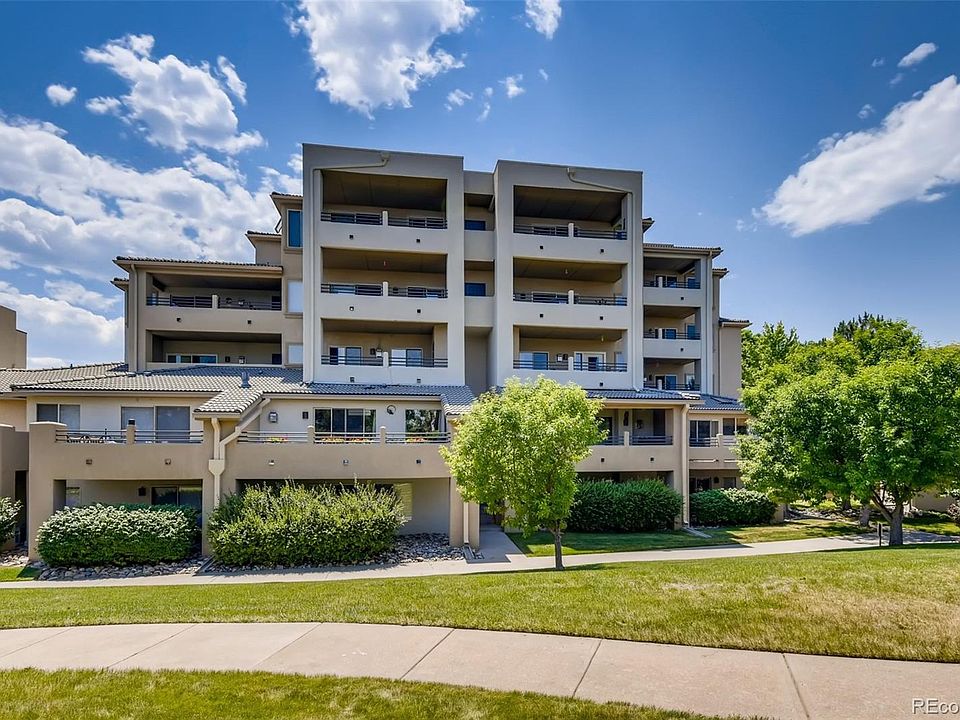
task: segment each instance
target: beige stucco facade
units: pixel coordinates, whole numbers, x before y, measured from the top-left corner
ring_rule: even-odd
[[[148,502],[159,493],[201,494],[205,518],[224,495],[258,482],[369,483],[393,486],[410,512],[405,532],[445,533],[453,544],[479,545],[481,508],[463,502],[439,452],[475,395],[514,377],[546,376],[579,384],[604,401],[603,419],[610,435],[578,468],[594,477],[660,477],[687,498],[707,477],[739,480],[732,444],[746,417],[740,403],[713,397],[739,395],[740,322],[722,318],[718,306],[723,270],[712,265],[720,249],[644,242],[653,221],[643,216],[641,172],[500,161],[491,173],[464,171],[461,157],[304,145],[304,196],[273,194],[280,221],[276,232],[250,231],[255,263],[226,263],[124,257],[116,260],[126,275],[113,282],[125,294],[127,367],[80,369],[62,376],[15,376],[0,393],[0,420],[6,418],[22,450],[0,450],[9,457],[28,448],[29,537],[49,514],[68,503]]]
[[[17,316],[15,311],[0,305],[0,368],[25,368],[27,357],[27,334],[17,328]]]

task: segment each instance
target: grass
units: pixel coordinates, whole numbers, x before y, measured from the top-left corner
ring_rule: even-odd
[[[552,633],[705,646],[898,659],[960,661],[960,544],[678,561],[597,565],[565,570],[298,583],[68,588],[9,588],[0,592],[0,627],[60,626],[121,623],[180,622],[330,621],[407,624]]]
[[[39,569],[27,567],[14,566],[12,567],[0,567],[0,582],[4,582],[24,580],[30,580],[36,578],[40,573]]]
[[[565,533],[563,537],[563,553],[569,555],[591,553],[637,551],[762,542],[767,541],[804,539],[835,536],[863,532],[857,525],[848,522],[818,519],[800,519],[774,525],[700,529],[710,537],[702,538],[683,531],[668,531],[637,533]],[[553,556],[553,536],[546,532],[538,532],[525,539],[520,533],[511,533],[510,537],[525,554],[532,556]]]
[[[925,516],[914,518],[905,518],[903,522],[905,530],[913,530],[933,533],[950,536],[960,536],[960,525],[949,517],[944,515],[925,515]]]
[[[428,683],[418,683],[362,678],[303,677],[262,673],[61,671],[49,673],[32,670],[0,672],[0,717],[12,720],[55,718],[59,720],[129,720],[180,720],[184,718],[230,718],[234,720],[332,720],[347,717],[355,720],[389,718],[404,720],[447,719],[457,717],[529,720],[547,717],[574,720],[707,720],[703,716],[610,703],[606,704],[526,693],[500,692]]]

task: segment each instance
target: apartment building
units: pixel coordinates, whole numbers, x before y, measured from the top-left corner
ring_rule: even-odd
[[[683,493],[737,484],[739,476],[732,446],[747,424],[740,389],[740,330],[749,323],[720,316],[720,291],[726,270],[713,264],[721,249],[644,242],[654,222],[643,215],[641,172],[500,161],[492,172],[464,171],[462,157],[305,145],[303,195],[273,194],[279,220],[272,232],[247,232],[255,254],[251,263],[124,257],[115,261],[124,274],[113,282],[125,294],[125,363],[50,371],[11,371],[0,377],[0,407],[18,408],[7,432],[28,440],[28,538],[57,507],[101,501],[193,503],[207,516],[222,496],[253,483],[292,480],[315,483],[373,482],[396,489],[410,516],[405,532],[446,532],[452,543],[478,545],[481,508],[464,504],[438,452],[476,396],[514,376],[576,382],[602,401],[607,438],[579,467],[584,474],[610,478],[656,477]]]

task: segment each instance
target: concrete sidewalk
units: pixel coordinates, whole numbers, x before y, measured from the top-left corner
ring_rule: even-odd
[[[431,561],[390,566],[361,566],[302,569],[223,572],[209,572],[192,575],[166,575],[135,578],[6,582],[0,583],[0,591],[35,588],[232,584],[288,582],[309,582],[356,579],[393,578],[536,570],[554,568],[554,557],[528,557],[521,552],[505,533],[497,529],[488,529],[481,532],[482,559]],[[564,563],[568,568],[603,563],[692,560],[871,548],[877,546],[876,536],[866,534],[812,539],[627,552],[564,555]],[[929,533],[905,532],[905,540],[908,544],[949,543],[959,540]]]
[[[913,698],[936,698],[947,703],[960,700],[960,664],[873,660],[692,647],[548,635],[408,626],[325,623],[280,623],[276,624],[190,624],[103,626],[1,630],[0,635],[0,668],[74,668],[218,670],[261,671],[310,675],[370,676],[476,686],[490,689],[529,691],[601,701],[621,701],[713,715],[754,715],[783,719],[868,720],[914,717]]]

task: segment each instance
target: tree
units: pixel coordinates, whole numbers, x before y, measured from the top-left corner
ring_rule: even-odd
[[[779,363],[785,362],[790,354],[800,343],[796,330],[792,328],[787,332],[782,321],[774,325],[766,322],[759,334],[745,328],[742,334],[742,380],[744,387],[752,386],[767,370]]]
[[[541,528],[549,529],[554,538],[556,569],[562,569],[562,533],[566,526],[576,488],[576,464],[590,454],[590,446],[600,443],[604,435],[596,420],[603,401],[589,399],[585,391],[575,384],[563,385],[540,376],[534,383],[523,383],[516,379],[509,380],[501,393],[485,392],[462,419],[449,449],[443,446],[440,451],[456,480],[462,496],[469,501],[485,504],[496,514],[512,511],[512,521],[527,535]]]

